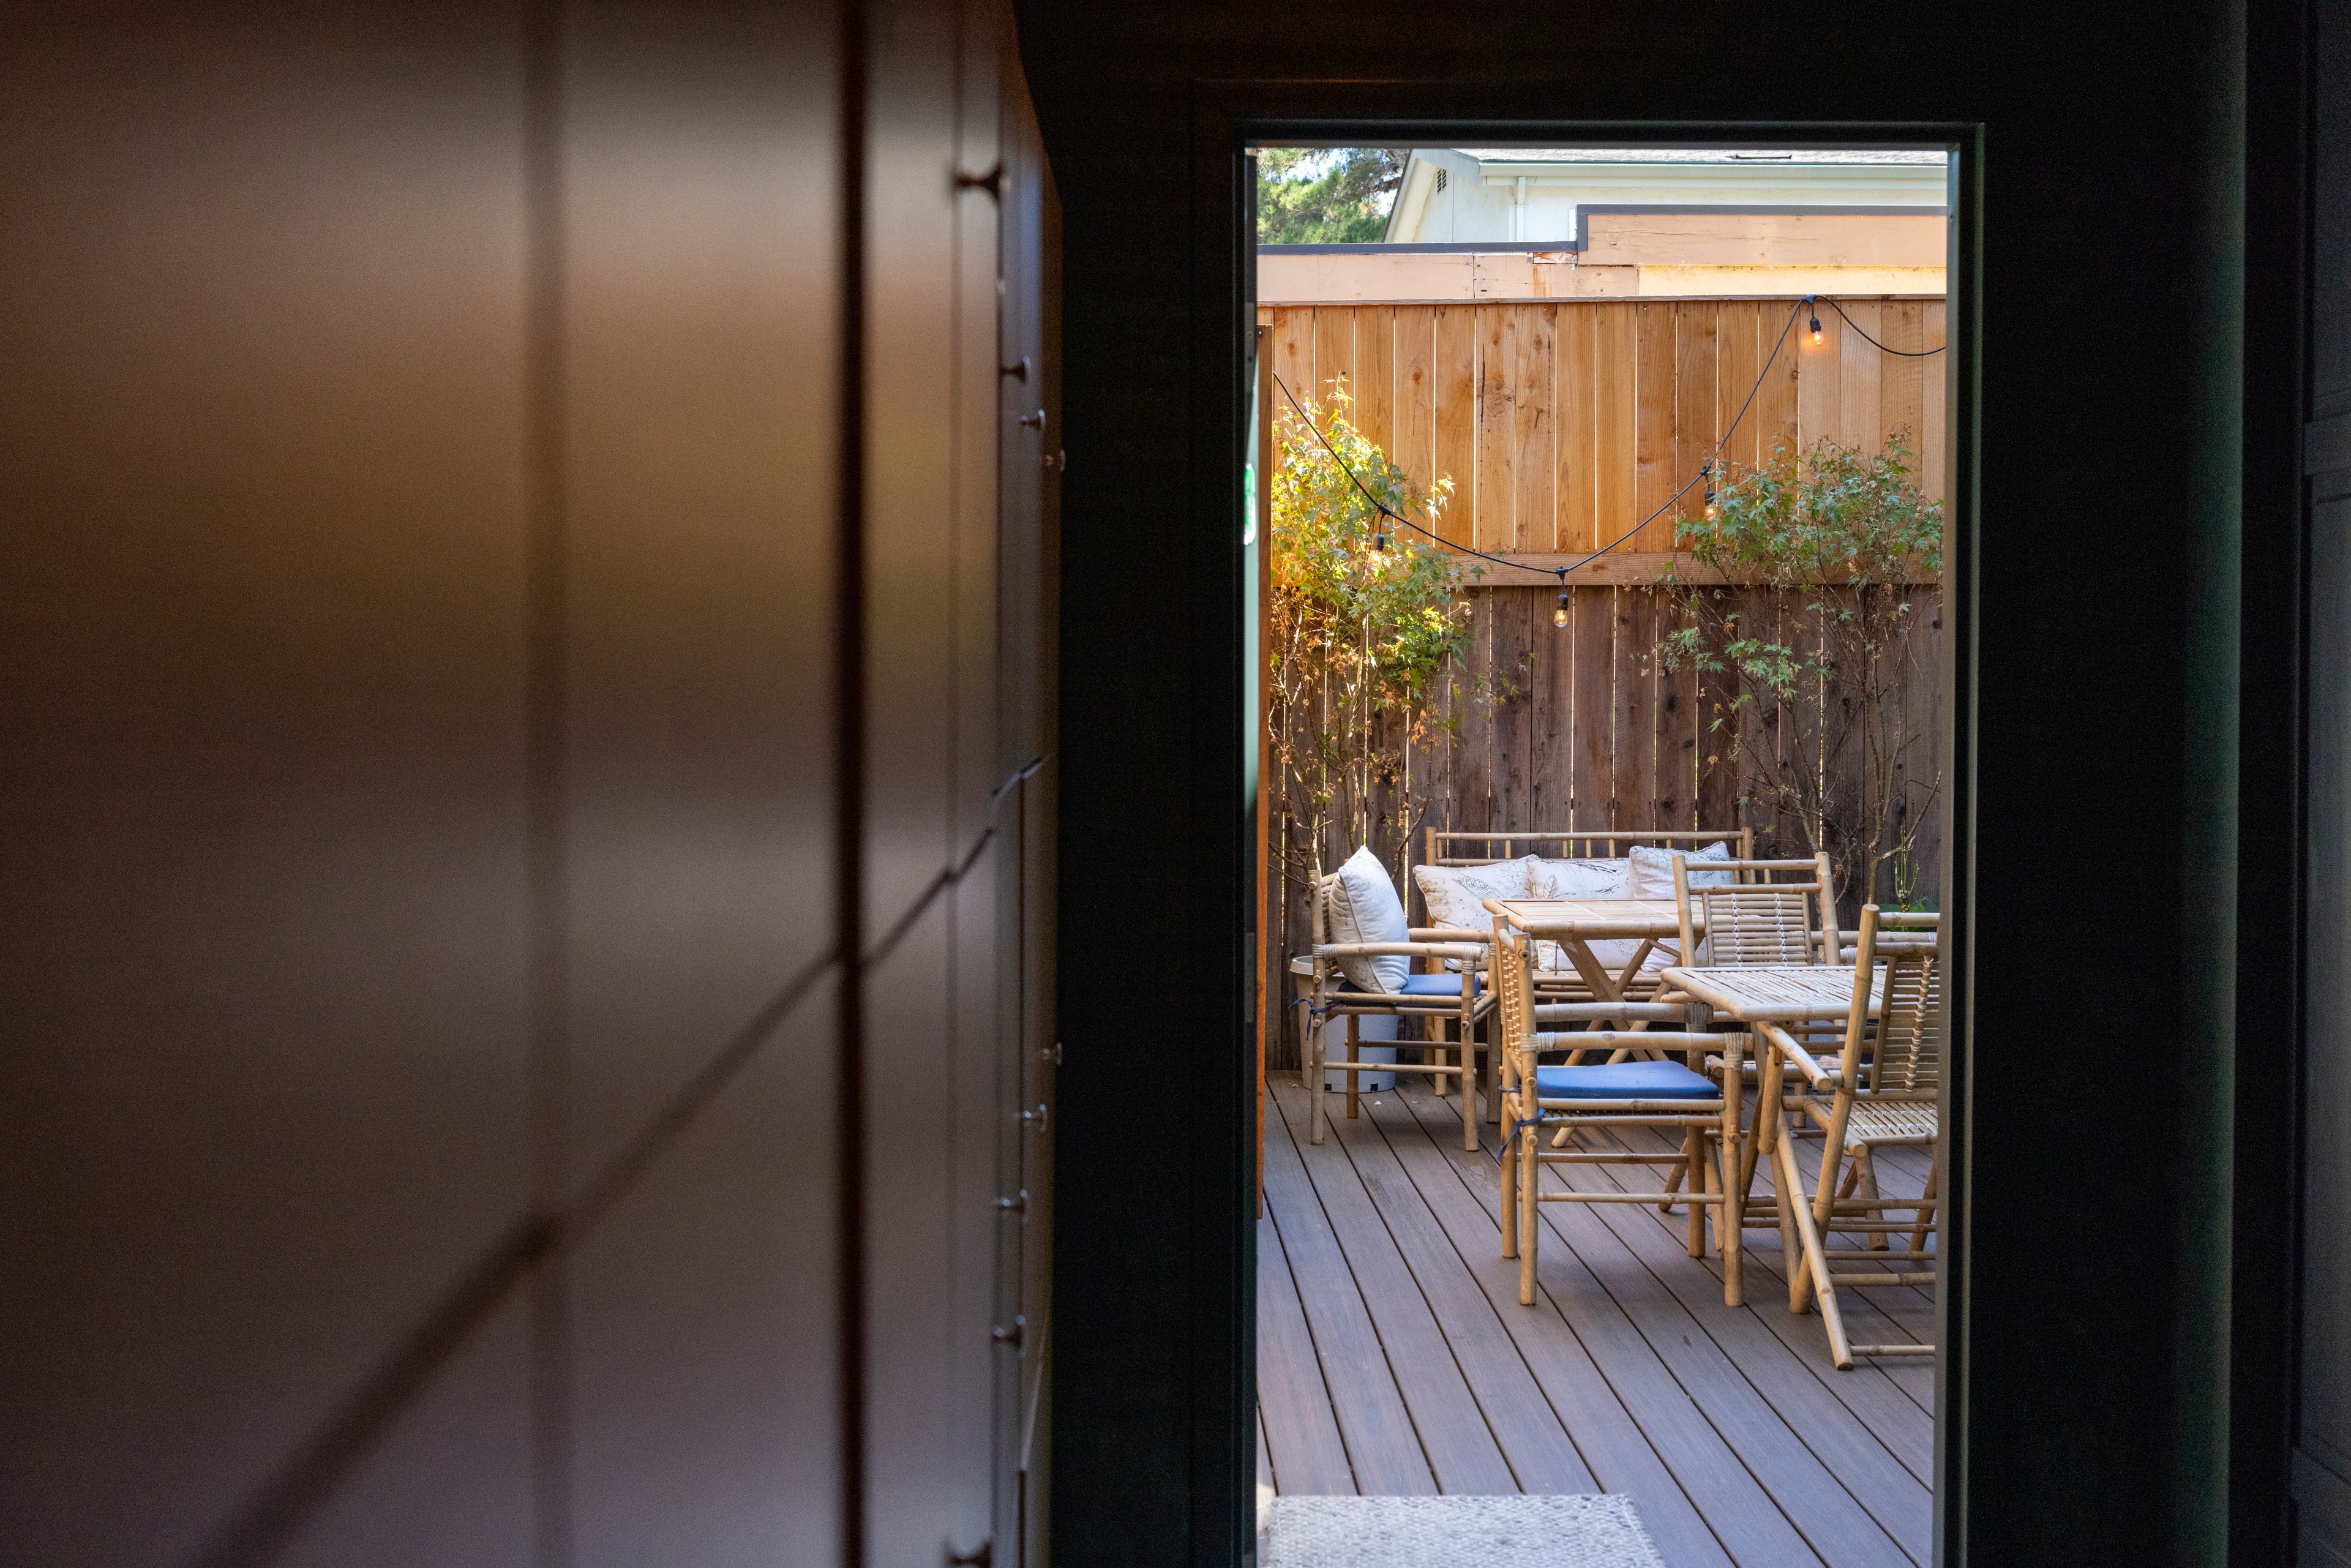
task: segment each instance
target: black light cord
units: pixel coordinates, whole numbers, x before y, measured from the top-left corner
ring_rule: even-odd
[[[1826,302],[1842,317],[1856,334],[1884,353],[1899,357],[1927,357],[1942,352],[1947,345],[1917,351],[1894,349],[1877,341],[1857,324],[1834,298],[1829,298]]]
[[[1809,297],[1793,307],[1757,380],[1723,434],[1707,464],[1658,507],[1623,534],[1566,567],[1541,569],[1447,541],[1420,523],[1399,513],[1372,493],[1299,403],[1297,397],[1276,372],[1272,378],[1301,421],[1313,433],[1359,491],[1382,514],[1457,552],[1530,573],[1555,576],[1563,591],[1568,575],[1622,545],[1675,506],[1688,491],[1711,476],[1710,472],[1766,379],[1798,315],[1810,300]]]

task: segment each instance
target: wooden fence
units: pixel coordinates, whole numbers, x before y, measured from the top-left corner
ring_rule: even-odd
[[[1879,451],[1890,433],[1907,431],[1928,495],[1942,497],[1946,415],[1941,361],[1882,354],[1823,301],[1818,346],[1794,300],[1566,301],[1479,305],[1273,307],[1263,310],[1276,375],[1301,400],[1323,397],[1343,374],[1354,402],[1354,423],[1422,485],[1450,476],[1458,490],[1437,529],[1447,540],[1488,551],[1547,555],[1597,549],[1667,503],[1730,432],[1724,458],[1752,465],[1782,437],[1805,444],[1824,436],[1848,447]],[[1914,298],[1839,300],[1859,329],[1891,349],[1923,351],[1944,342],[1945,303]],[[1622,548],[1642,555],[1670,552],[1675,518],[1703,505],[1696,488]]]
[[[1736,732],[1750,745],[1785,754],[1811,737],[1779,734],[1760,722],[1760,708],[1737,709],[1738,676],[1666,671],[1656,647],[1686,612],[1667,590],[1610,585],[1571,590],[1569,627],[1554,627],[1555,591],[1510,587],[1471,590],[1472,648],[1454,691],[1490,695],[1440,698],[1426,740],[1408,748],[1405,788],[1385,794],[1370,842],[1392,868],[1423,862],[1425,836],[1405,841],[1408,795],[1427,802],[1417,826],[1475,831],[1556,831],[1572,829],[1757,828],[1759,844],[1809,852],[1802,828],[1767,807],[1745,806],[1728,744]],[[1940,750],[1941,594],[1933,586],[1910,590],[1917,622],[1910,643],[1911,675],[1890,696],[1912,741],[1902,760],[1912,809],[1926,815],[1916,846],[1921,893],[1938,898],[1940,849],[1933,792],[1945,768]],[[1277,853],[1269,865],[1268,974],[1285,977],[1288,959],[1311,945],[1306,879]],[[1757,587],[1714,590],[1734,598],[1744,625],[1802,648],[1803,598]],[[1270,1061],[1280,1067],[1298,1064],[1294,1016],[1269,1031]],[[1285,780],[1270,779],[1274,833],[1294,819]],[[1859,757],[1842,757],[1835,770],[1845,790],[1858,789]]]

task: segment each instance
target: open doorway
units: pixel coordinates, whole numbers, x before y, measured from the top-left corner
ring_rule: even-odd
[[[1644,145],[1259,148],[1250,484],[1262,1197],[1257,1226],[1258,1483],[1277,1568],[1317,1536],[1416,1516],[1284,1498],[1517,1498],[1450,1519],[1623,1532],[1626,1562],[1897,1565],[1932,1561],[1945,1069],[1940,998],[1945,826],[1957,779],[1943,596],[1954,442],[1946,371],[1953,156],[1943,147],[1702,144],[1662,139]]]

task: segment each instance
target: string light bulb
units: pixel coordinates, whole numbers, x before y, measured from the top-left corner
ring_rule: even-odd
[[[1554,627],[1564,631],[1570,624],[1570,596],[1565,585],[1565,575],[1563,571],[1560,575],[1561,591],[1558,596],[1558,602],[1553,616]]]
[[[1808,298],[1807,303],[1812,308],[1813,312],[1810,318],[1809,329],[1812,344],[1818,346],[1823,342],[1823,333],[1821,321],[1818,316],[1816,304]]]
[[[1701,476],[1706,480],[1704,516],[1708,522],[1719,521],[1721,512],[1711,477],[1711,464],[1701,466]]]

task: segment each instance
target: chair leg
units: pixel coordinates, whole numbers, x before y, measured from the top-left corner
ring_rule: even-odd
[[[1309,1013],[1306,1053],[1306,1084],[1309,1104],[1310,1143],[1319,1146],[1323,1141],[1325,1060],[1324,1028]]]
[[[1802,1252],[1802,1266],[1791,1264],[1789,1273],[1791,1313],[1802,1312],[1808,1293],[1817,1293],[1834,1364],[1841,1370],[1850,1369],[1854,1362],[1834,1289],[1828,1277],[1827,1262],[1812,1210],[1801,1202],[1801,1186],[1788,1140],[1780,1140],[1775,1146],[1775,1167],[1791,1197],[1788,1207],[1799,1233]]]
[[[1743,1305],[1742,1261],[1743,1258],[1744,1197],[1738,1169],[1741,1155],[1736,1140],[1719,1140],[1717,1165],[1709,1166],[1710,1171],[1719,1167],[1722,1201],[1717,1210],[1717,1244],[1723,1260],[1725,1305],[1734,1307]]]
[[[1474,1108],[1474,1099],[1469,1089],[1469,1068],[1473,1058],[1468,1044],[1474,1026],[1467,998],[1469,988],[1468,977],[1465,971],[1463,988],[1465,995],[1461,1014],[1458,1020],[1460,1037],[1464,1043],[1462,1055],[1461,1094],[1463,1149],[1474,1153],[1479,1146]],[[1488,1107],[1499,1114],[1493,1090],[1489,1088]]]
[[[1871,1145],[1864,1145],[1856,1151],[1855,1165],[1862,1197],[1876,1200],[1881,1195],[1876,1175]],[[1869,1232],[1868,1249],[1874,1251],[1889,1250],[1889,1243],[1886,1232]],[[1872,1219],[1882,1222],[1887,1218],[1885,1209],[1873,1209]]]
[[[1514,1145],[1520,1166],[1518,1195],[1520,1205],[1520,1304],[1531,1307],[1535,1302],[1537,1262],[1540,1232],[1538,1185],[1540,1167],[1537,1140],[1520,1137]]]
[[[1677,1166],[1670,1170],[1666,1180],[1665,1194],[1671,1195],[1680,1190],[1687,1173],[1683,1166]],[[1675,1207],[1669,1196],[1667,1199],[1659,1203],[1658,1207],[1660,1213],[1670,1214]]]
[[[1350,1071],[1345,1074],[1345,1113],[1348,1120],[1359,1118],[1360,1072]],[[1346,1027],[1346,1061],[1351,1064],[1359,1061],[1360,1036],[1360,1014],[1348,1013]]]
[[[1506,1144],[1499,1165],[1499,1215],[1502,1258],[1510,1259],[1519,1256],[1518,1182],[1517,1143],[1528,1141],[1522,1137]],[[1508,1107],[1510,1125],[1505,1134],[1518,1130],[1518,1099],[1514,1096]]]
[[[1913,1231],[1910,1249],[1913,1256],[1922,1255],[1929,1230],[1933,1228],[1937,1193],[1937,1174],[1931,1167],[1922,1192],[1922,1207],[1917,1213],[1917,1222]]]
[[[1687,1251],[1691,1258],[1702,1258],[1704,1254],[1704,1228],[1706,1217],[1705,1192],[1706,1182],[1703,1136],[1698,1128],[1690,1127],[1686,1132],[1682,1151],[1684,1162],[1682,1171],[1687,1181]]]

